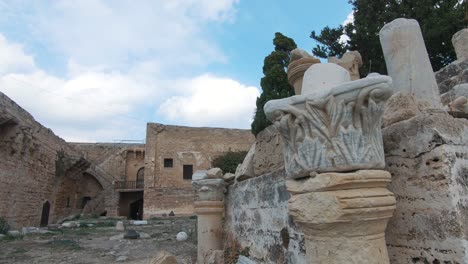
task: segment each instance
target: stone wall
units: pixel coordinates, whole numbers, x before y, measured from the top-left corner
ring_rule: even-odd
[[[397,202],[396,210],[390,221],[386,231],[388,248],[391,263],[465,263],[468,258],[468,242],[466,238],[467,211],[468,205],[468,119],[455,119],[444,112],[421,114],[411,119],[394,124],[384,129],[383,134],[386,157],[387,170],[392,173],[392,182],[389,188],[395,195]]]
[[[103,170],[113,180],[125,180],[127,172],[127,157],[132,158],[129,153],[130,152],[135,153],[144,151],[144,144],[109,143],[69,143],[75,148],[83,153],[86,158],[96,166]],[[140,163],[143,167],[143,162],[144,158],[142,156]]]
[[[226,207],[225,218],[226,232],[232,234],[234,238],[241,244],[242,248],[248,248],[249,252],[250,258],[260,263],[292,263],[296,264],[305,263],[305,252],[304,237],[288,214],[288,204],[289,194],[286,189],[285,182],[285,173],[283,168],[274,172],[265,174],[261,176],[239,182],[229,186],[226,198]]]
[[[49,224],[65,216],[68,211],[66,204],[57,200],[57,194],[65,189],[74,194],[77,187],[69,183],[66,189],[67,181],[74,181],[89,167],[89,163],[80,158],[81,154],[62,139],[57,136],[49,129],[37,122],[32,116],[4,94],[0,92],[0,207],[0,217],[4,217],[13,228],[18,228],[24,226],[39,226],[43,206],[47,201],[50,205]]]
[[[191,166],[193,171],[211,168],[211,161],[216,157],[228,151],[247,151],[254,140],[249,130],[214,128],[199,128],[176,126],[169,126],[153,123],[148,123],[147,130],[145,156],[145,173],[144,210],[145,218],[173,211],[177,214],[193,214],[193,203],[194,195],[191,183],[191,172],[188,179],[184,179],[184,165]]]

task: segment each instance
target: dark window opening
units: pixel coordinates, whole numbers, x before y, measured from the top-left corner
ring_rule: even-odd
[[[67,208],[70,207],[70,197],[67,197],[67,202],[66,206]]]
[[[183,179],[192,179],[193,171],[193,165],[183,165]]]
[[[173,166],[173,159],[167,158],[168,159],[164,159],[164,167],[167,168],[172,168]]]

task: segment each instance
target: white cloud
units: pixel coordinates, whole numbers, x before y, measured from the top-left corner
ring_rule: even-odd
[[[354,13],[352,10],[347,16],[345,20],[343,21],[342,25],[345,26],[350,23],[354,23]],[[340,43],[344,43],[349,40],[350,40],[348,36],[344,34],[341,36],[339,40]]]
[[[35,10],[35,25],[36,35],[46,45],[50,45],[81,64],[88,65],[98,64],[104,61],[113,65],[121,66],[128,63],[134,57],[156,57],[160,60],[165,61],[167,65],[172,64],[180,66],[180,64],[194,65],[215,61],[222,62],[226,60],[222,52],[216,44],[210,40],[209,33],[204,30],[204,26],[210,22],[219,23],[232,20],[235,13],[234,5],[238,0],[163,0],[155,1],[151,0],[143,1],[119,1],[91,0],[69,1],[56,1],[51,6],[38,6]]]
[[[180,83],[180,88],[185,91],[182,95],[174,96],[167,99],[159,108],[159,113],[165,115],[176,124],[183,124],[195,126],[212,126],[235,127],[241,127],[245,128],[249,127],[254,113],[256,99],[259,95],[258,88],[246,86],[234,80],[227,78],[221,78],[206,74],[190,80]]]
[[[144,0],[136,2],[121,0],[94,0],[38,2],[18,1],[11,3],[0,0],[0,26],[13,27],[28,36],[21,40],[28,43],[28,53],[23,46],[8,40],[0,33],[0,89],[28,111],[42,123],[67,140],[82,141],[98,141],[144,137],[146,121],[164,122],[166,120],[148,120],[157,109],[174,123],[186,125],[204,125],[248,128],[253,114],[258,90],[254,87],[248,87],[234,80],[201,73],[205,64],[225,62],[227,58],[212,39],[207,27],[212,23],[231,23],[235,18],[237,0]],[[62,68],[62,75],[52,74],[38,65],[46,65],[51,68],[49,60],[35,61],[36,56],[40,59],[54,55],[66,64],[51,66]]]
[[[24,54],[22,46],[17,44],[12,44],[8,43],[4,36],[0,34],[0,75],[12,72],[21,71],[28,71],[32,70],[35,66],[34,65],[34,61],[32,57]]]

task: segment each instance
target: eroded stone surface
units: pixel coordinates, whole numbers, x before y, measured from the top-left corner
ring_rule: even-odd
[[[452,39],[452,43],[458,60],[464,59],[468,59],[468,28],[464,28],[453,35]]]
[[[235,175],[236,181],[241,181],[245,180],[249,178],[255,177],[254,167],[254,163],[253,163],[255,152],[255,148],[256,144],[254,143],[250,148],[242,164],[239,165],[236,170]]]
[[[233,238],[241,244],[242,249],[249,247],[249,258],[259,263],[278,263],[278,260],[285,259],[284,263],[305,264],[305,251],[304,238],[302,233],[294,222],[289,216],[287,211],[290,194],[287,192],[285,182],[286,175],[284,169],[280,169],[260,176],[230,185],[226,198],[226,206],[225,227],[226,233],[232,234]]]
[[[319,174],[314,177],[310,177],[301,181],[287,180],[288,191],[294,193],[289,200],[288,209],[290,214],[303,231],[306,238],[306,249],[307,263],[334,263],[338,264],[353,263],[389,263],[384,234],[387,222],[395,209],[395,198],[391,192],[385,188],[390,181],[390,173],[378,170],[369,170],[350,173],[329,173]]]
[[[435,75],[439,88],[441,94],[449,92],[452,88],[459,84],[468,83],[468,59],[464,59],[455,61],[436,72],[435,71]]]
[[[418,100],[428,102],[431,108],[441,108],[439,91],[420,28],[418,22],[413,19],[398,18],[383,26],[379,33],[380,40],[385,58],[388,74],[393,78],[393,87],[395,91],[406,91],[413,95]]]
[[[391,96],[387,102],[383,116],[383,126],[386,127],[392,124],[405,120],[409,119],[421,113],[421,108],[425,107],[420,107],[420,103],[409,92],[403,91],[399,91]]]
[[[455,145],[468,145],[468,120],[462,119],[457,119],[444,112],[436,113],[424,113],[413,118],[391,125],[383,130],[384,145],[386,157],[391,156],[397,156],[405,158],[415,158],[423,153],[429,152],[436,147],[444,144]]]
[[[338,64],[349,72],[351,80],[355,80],[360,79],[359,69],[363,64],[361,54],[357,51],[348,51],[339,59],[335,57],[330,57],[328,58],[328,62]]]
[[[275,171],[284,167],[283,148],[283,141],[279,132],[275,126],[271,125],[266,128],[257,135],[254,159],[253,160],[254,172],[256,176]]]
[[[467,251],[465,234],[466,230],[467,186],[466,177],[468,170],[468,142],[467,137],[468,121],[460,118],[453,118],[446,114],[422,114],[411,119],[393,125],[383,130],[387,169],[392,175],[392,182],[389,187],[394,193],[397,200],[397,208],[389,223],[387,231],[387,240],[390,259],[392,263],[464,263],[467,258]]]

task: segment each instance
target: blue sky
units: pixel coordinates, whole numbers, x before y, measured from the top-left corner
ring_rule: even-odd
[[[255,105],[255,99],[259,94],[263,60],[273,49],[272,40],[275,32],[280,32],[294,39],[300,48],[310,51],[315,44],[309,37],[311,30],[318,31],[326,25],[335,26],[343,23],[351,12],[351,7],[346,0],[309,1],[225,0],[167,0],[129,1],[111,0],[49,1],[14,1],[0,0],[0,90],[30,112],[37,120],[68,141],[100,141],[141,140],[145,138],[146,122],[155,122],[175,125],[249,128]]]

